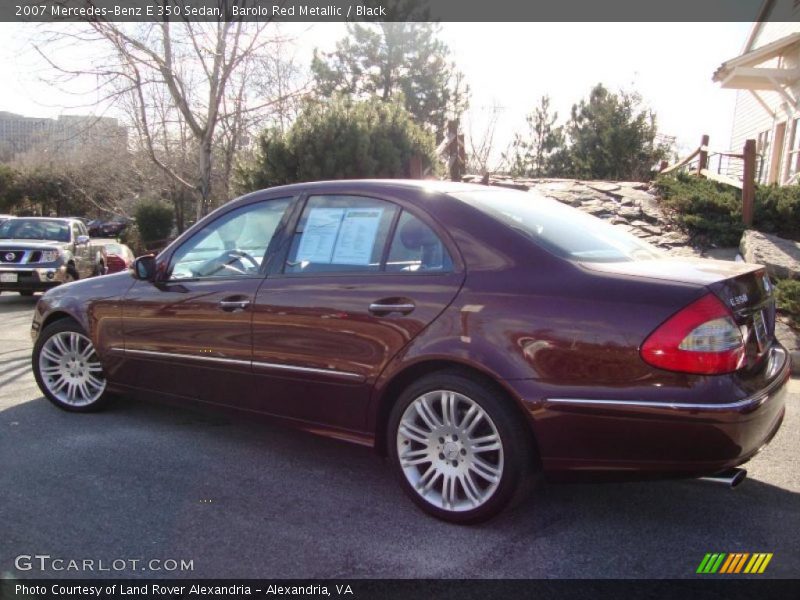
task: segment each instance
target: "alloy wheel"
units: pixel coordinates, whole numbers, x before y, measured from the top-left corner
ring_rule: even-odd
[[[39,356],[39,370],[42,381],[52,396],[62,403],[71,407],[86,407],[98,401],[105,391],[106,381],[99,359],[89,338],[82,334],[72,331],[62,331],[53,335],[43,343]]]
[[[489,415],[477,402],[462,394],[447,390],[435,390],[419,396],[408,405],[401,418],[397,431],[397,453],[402,471],[411,486],[422,499],[439,509],[458,512],[472,510],[485,504],[496,491],[503,475],[504,461],[503,445],[497,428]]]

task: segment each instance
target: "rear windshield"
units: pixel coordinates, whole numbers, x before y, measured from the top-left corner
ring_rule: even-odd
[[[459,192],[452,195],[525,235],[549,251],[564,258],[584,262],[622,262],[660,258],[664,255],[656,248],[621,229],[573,208],[535,193],[518,192],[510,190],[489,189],[482,191]]]

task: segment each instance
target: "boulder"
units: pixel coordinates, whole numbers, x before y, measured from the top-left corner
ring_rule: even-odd
[[[662,227],[640,220],[635,220],[631,222],[631,225],[640,229],[648,233],[655,235],[662,235],[663,231]]]
[[[604,193],[614,192],[620,189],[620,185],[615,183],[599,181],[594,181],[590,182],[586,182],[585,185],[597,191]]]
[[[746,262],[756,263],[764,265],[770,275],[776,278],[785,278],[800,279],[800,243],[757,231],[747,230],[743,235],[740,242],[740,251]]]

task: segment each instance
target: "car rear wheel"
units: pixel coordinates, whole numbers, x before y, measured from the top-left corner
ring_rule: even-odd
[[[407,388],[394,407],[389,422],[389,453],[403,487],[417,505],[437,518],[456,523],[475,523],[489,519],[504,509],[532,474],[533,452],[530,433],[523,418],[503,394],[492,386],[457,372],[430,374]]]
[[[34,347],[32,365],[37,384],[48,399],[60,408],[71,411],[84,412],[94,411],[102,407],[107,400],[106,381],[102,366],[91,341],[82,328],[72,319],[63,319],[46,326],[39,336]]]

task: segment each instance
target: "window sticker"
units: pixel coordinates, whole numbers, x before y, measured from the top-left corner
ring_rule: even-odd
[[[383,208],[353,209],[347,209],[343,219],[333,253],[333,260],[334,264],[359,265],[366,266],[370,264],[381,218],[383,214]]]
[[[335,244],[345,212],[344,208],[315,208],[310,210],[297,252],[296,261],[330,264],[332,259]]]

